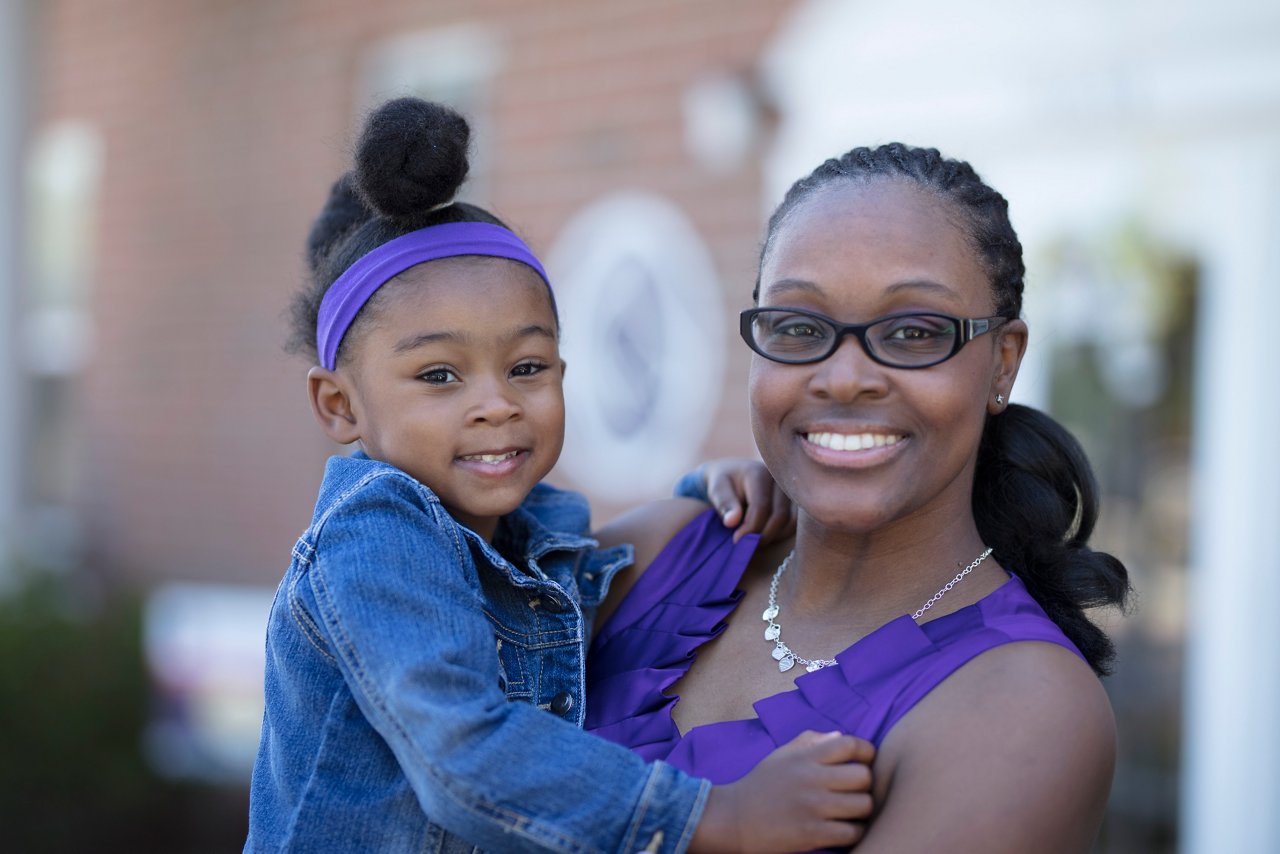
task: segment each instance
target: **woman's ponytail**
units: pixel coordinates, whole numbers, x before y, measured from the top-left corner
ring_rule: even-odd
[[[974,516],[980,533],[1002,564],[1021,577],[1029,592],[1078,648],[1097,673],[1108,674],[1115,651],[1111,640],[1087,615],[1085,609],[1104,606],[1124,606],[1130,591],[1127,569],[1116,557],[1087,546],[1098,515],[1098,488],[1092,469],[1080,445],[1068,431],[1049,416],[1033,408],[1014,404],[998,415],[989,418],[979,450],[973,497]]]

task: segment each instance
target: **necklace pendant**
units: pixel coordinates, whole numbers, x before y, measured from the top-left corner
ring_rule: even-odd
[[[764,632],[765,639],[775,644],[770,656],[778,663],[778,670],[784,673],[790,670],[799,662],[805,664],[806,671],[812,673],[825,667],[837,665],[837,661],[833,659],[823,659],[811,660],[800,658],[780,639],[780,627],[776,620],[780,611],[777,601],[777,590],[780,578],[787,569],[794,555],[794,549],[782,562],[773,574],[768,593],[768,604],[761,617],[768,624]],[[987,548],[930,599],[911,617],[917,621],[940,599],[992,554],[992,548]]]

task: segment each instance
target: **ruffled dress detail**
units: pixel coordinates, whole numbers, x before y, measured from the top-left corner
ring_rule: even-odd
[[[689,670],[699,648],[720,634],[743,595],[736,587],[757,546],[757,537],[749,536],[736,543],[711,510],[682,530],[660,554],[596,636],[588,655],[586,729],[633,750],[649,761],[661,759],[689,773],[722,784],[741,778],[770,752],[806,730],[838,730],[864,738],[879,746],[894,724],[951,673],[982,652],[1010,642],[1042,640],[1081,654],[1039,607],[1016,575],[977,603],[920,625],[907,614],[890,621],[835,656],[837,664],[796,677],[795,688],[755,702],[756,717],[699,726],[681,735],[670,714],[678,698],[665,692]],[[762,660],[768,651],[762,639],[760,653]]]

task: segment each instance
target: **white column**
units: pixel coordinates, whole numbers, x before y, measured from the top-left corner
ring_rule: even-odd
[[[0,0],[0,584],[4,581],[9,563],[15,552],[20,469],[20,420],[25,389],[18,361],[18,309],[21,290],[21,207],[23,198],[21,176],[27,113],[28,56],[26,46],[30,21],[24,0]]]
[[[1180,845],[1187,854],[1280,852],[1280,621],[1275,617],[1280,594],[1280,161],[1275,138],[1211,151],[1194,167],[1200,179],[1204,260],[1194,399],[1191,556],[1189,584]]]

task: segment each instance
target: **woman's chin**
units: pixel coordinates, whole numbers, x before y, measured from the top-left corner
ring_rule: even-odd
[[[887,513],[883,506],[859,506],[856,502],[816,501],[807,505],[797,502],[803,514],[812,522],[824,529],[849,535],[864,535],[880,530],[894,521],[892,513]]]

